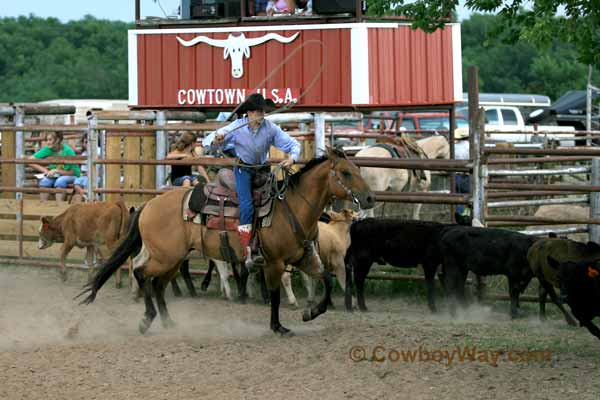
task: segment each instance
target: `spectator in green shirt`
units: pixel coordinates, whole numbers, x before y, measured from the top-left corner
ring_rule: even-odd
[[[78,164],[71,164],[59,165],[51,164],[44,166],[37,164],[29,164],[38,172],[45,175],[39,182],[39,186],[45,188],[67,188],[69,184],[73,184],[76,178],[80,176],[80,169]],[[76,154],[74,150],[66,144],[63,143],[63,136],[62,132],[49,132],[46,136],[47,145],[38,151],[29,158],[34,159],[43,159],[49,157],[56,157],[75,156]],[[64,201],[65,197],[65,193],[56,193],[55,197],[57,201]],[[49,197],[49,193],[40,193],[40,198],[46,201]]]

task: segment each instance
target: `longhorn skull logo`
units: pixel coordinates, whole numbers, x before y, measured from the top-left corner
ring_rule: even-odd
[[[242,32],[238,37],[230,34],[227,39],[214,39],[204,36],[199,36],[189,41],[176,37],[180,44],[186,47],[190,47],[202,42],[215,47],[224,48],[224,59],[231,58],[231,69],[232,77],[238,79],[242,77],[244,72],[243,67],[243,57],[250,58],[250,47],[264,43],[270,40],[276,40],[282,43],[289,43],[296,39],[300,32],[298,32],[288,38],[274,33],[269,33],[261,37],[253,38],[247,38]]]

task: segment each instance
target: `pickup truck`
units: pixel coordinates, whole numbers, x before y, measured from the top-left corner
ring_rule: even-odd
[[[485,130],[488,138],[499,141],[528,143],[535,142],[543,142],[544,138],[554,139],[558,138],[569,139],[575,137],[571,134],[554,134],[546,132],[561,132],[576,131],[573,127],[549,125],[526,125],[523,117],[519,109],[513,106],[506,106],[484,105],[486,123],[485,124]],[[457,113],[468,115],[468,106],[462,106],[457,108]],[[574,146],[574,141],[561,142],[561,146]],[[524,132],[515,134],[493,133],[495,132]]]

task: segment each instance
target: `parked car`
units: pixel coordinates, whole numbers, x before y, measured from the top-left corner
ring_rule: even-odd
[[[450,123],[449,118],[449,114],[445,112],[417,112],[413,113],[393,112],[377,112],[372,114],[374,116],[383,116],[393,118],[384,120],[369,118],[365,118],[365,128],[372,129],[380,129],[382,122],[386,129],[395,129],[398,122],[400,127],[410,131],[448,131]],[[468,127],[468,121],[462,114],[457,114],[455,119],[456,121],[456,128]]]

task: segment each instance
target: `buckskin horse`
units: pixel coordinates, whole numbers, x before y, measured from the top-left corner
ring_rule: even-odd
[[[269,227],[259,227],[257,232],[265,262],[263,269],[270,293],[271,305],[270,329],[282,335],[292,333],[280,323],[279,314],[281,277],[287,264],[292,264],[312,277],[321,279],[325,287],[324,297],[319,303],[303,312],[303,321],[313,320],[326,311],[331,299],[332,277],[324,268],[314,247],[317,231],[317,223],[324,207],[334,197],[353,201],[363,208],[372,208],[374,204],[374,195],[361,176],[359,169],[338,150],[328,149],[325,156],[310,160],[301,170],[290,177],[287,191],[275,198],[272,213],[272,221]],[[85,287],[81,295],[88,294],[81,303],[88,304],[94,301],[99,290],[112,274],[133,251],[142,246],[142,250],[135,260],[135,276],[144,293],[145,305],[145,314],[139,325],[140,333],[146,333],[157,313],[152,298],[153,293],[156,299],[163,326],[167,328],[174,325],[168,313],[164,296],[165,287],[179,269],[180,265],[191,250],[199,250],[208,258],[221,259],[219,231],[186,221],[182,218],[182,208],[187,189],[176,189],[153,198],[134,214],[134,221],[122,243]],[[229,236],[229,242],[238,259],[242,259],[242,249],[236,234]]]

